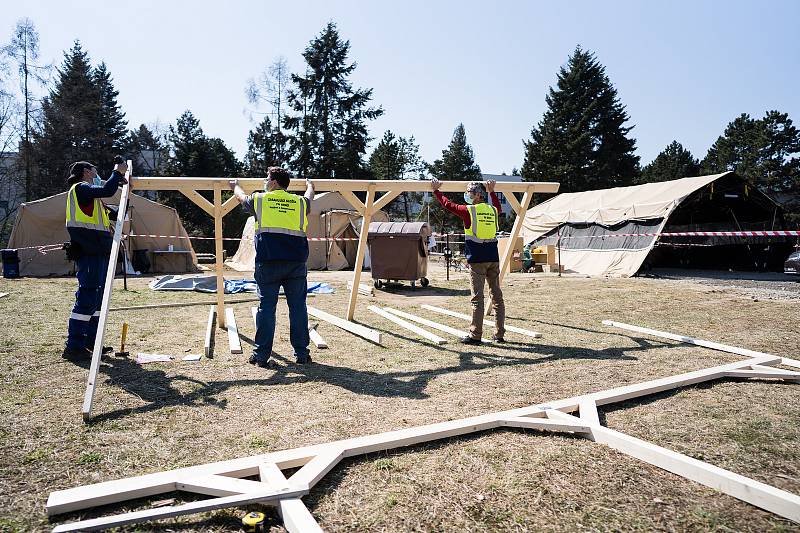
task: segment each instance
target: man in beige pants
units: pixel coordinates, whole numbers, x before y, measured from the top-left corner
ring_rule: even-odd
[[[500,203],[494,191],[495,181],[491,180],[484,184],[480,182],[469,182],[464,198],[468,205],[462,205],[451,201],[438,190],[442,184],[436,179],[432,179],[432,187],[436,198],[444,208],[463,220],[465,231],[465,255],[470,268],[471,287],[472,321],[469,335],[460,342],[470,345],[481,345],[484,314],[484,285],[488,283],[492,298],[494,312],[496,316],[496,331],[492,339],[499,343],[504,342],[504,330],[505,308],[500,282],[499,258],[496,235],[498,227],[498,215],[500,211]],[[487,196],[491,197],[492,205],[487,204]]]

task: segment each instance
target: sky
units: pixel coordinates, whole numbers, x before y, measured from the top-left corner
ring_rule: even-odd
[[[292,72],[305,72],[302,50],[332,20],[342,36],[351,43],[350,59],[358,65],[351,78],[355,87],[373,89],[373,100],[386,114],[369,124],[373,148],[387,129],[402,137],[414,136],[426,161],[439,159],[459,122],[464,124],[468,140],[484,173],[500,174],[522,166],[525,141],[546,110],[545,95],[556,82],[558,71],[578,45],[595,53],[626,108],[642,165],[649,162],[674,139],[701,159],[729,122],[744,112],[757,117],[774,108],[800,122],[800,2],[795,0],[593,1],[379,1],[297,0],[290,2],[228,0],[160,1],[1,0],[0,43],[7,43],[19,18],[30,17],[40,34],[40,62],[59,65],[77,38],[95,65],[106,62],[130,128],[152,123],[173,124],[184,111],[191,109],[207,136],[220,138],[241,158],[246,151],[248,131],[255,128],[244,91],[249,79],[257,78],[279,55],[285,57]]]

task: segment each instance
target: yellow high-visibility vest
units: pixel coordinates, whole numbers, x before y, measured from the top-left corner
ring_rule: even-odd
[[[485,242],[497,242],[496,235],[499,228],[498,223],[498,214],[496,208],[486,203],[479,203],[479,204],[467,206],[470,216],[471,223],[469,228],[465,228],[465,240],[482,243]]]
[[[66,227],[84,228],[99,231],[109,231],[110,221],[105,207],[99,198],[93,199],[93,212],[91,216],[85,214],[79,205],[77,197],[76,188],[80,182],[73,185],[68,192],[67,196],[66,213]]]
[[[254,208],[256,218],[255,233],[271,233],[305,237],[308,223],[307,210],[307,201],[304,197],[292,194],[280,188],[269,192],[253,194]]]

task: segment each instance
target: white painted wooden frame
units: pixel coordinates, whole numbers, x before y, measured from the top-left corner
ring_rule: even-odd
[[[343,458],[397,448],[502,427],[510,427],[573,433],[607,445],[621,452],[794,521],[800,523],[800,496],[779,489],[605,427],[600,422],[597,407],[677,388],[733,376],[796,381],[800,374],[770,367],[782,363],[783,358],[766,354],[736,362],[640,383],[511,410],[394,431],[146,475],[52,492],[46,506],[49,516],[147,497],[178,490],[210,495],[210,499],[174,506],[156,508],[59,525],[53,531],[60,532],[101,529],[253,503],[268,503],[280,506],[287,528],[308,527],[312,518],[300,500]],[[284,483],[281,470],[302,467]],[[261,482],[241,479],[259,475]]]
[[[443,308],[426,304],[421,304],[422,308],[442,314],[466,320],[471,322],[472,318],[471,316],[463,313],[453,311]],[[542,337],[541,333],[506,324],[504,326],[506,330],[534,338],[540,338]],[[496,327],[495,322],[484,318],[484,324],[493,328]]]

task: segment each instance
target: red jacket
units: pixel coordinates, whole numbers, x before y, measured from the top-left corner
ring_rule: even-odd
[[[446,198],[441,191],[437,190],[433,192],[439,202],[445,209],[461,218],[465,228],[470,228],[471,224],[471,220],[467,206],[453,202]],[[497,209],[498,215],[503,212],[499,200],[494,192],[489,193],[492,204]]]

